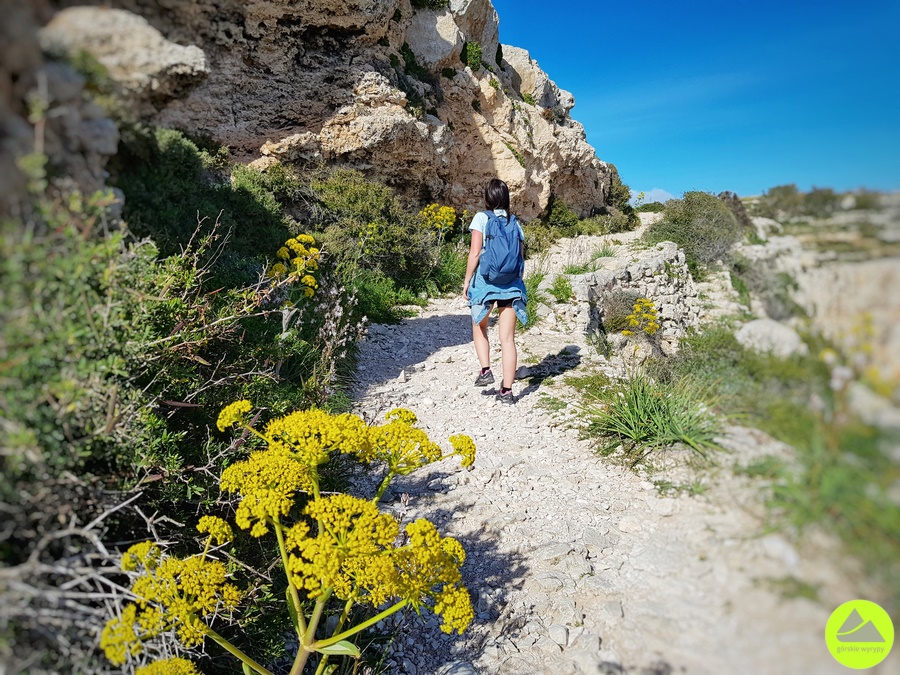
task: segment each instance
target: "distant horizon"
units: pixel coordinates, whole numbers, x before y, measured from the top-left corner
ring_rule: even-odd
[[[742,197],[759,196],[776,186],[793,184],[803,192],[825,187],[841,193],[862,190],[893,192],[900,190],[900,91],[895,70],[900,61],[900,43],[895,34],[900,22],[900,4],[891,0],[871,0],[863,10],[835,1],[782,3],[760,0],[749,8],[697,0],[686,7],[654,1],[613,6],[580,0],[555,5],[527,0],[492,0],[500,18],[500,42],[526,49],[556,84],[576,97],[571,117],[582,124],[598,158],[616,166],[624,183],[637,192],[659,189],[679,198],[685,191],[733,192]]]

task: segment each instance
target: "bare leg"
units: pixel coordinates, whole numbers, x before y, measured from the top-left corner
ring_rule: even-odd
[[[490,312],[484,318],[479,324],[473,324],[473,340],[477,357],[481,368],[490,368],[490,349],[487,332]]]
[[[498,324],[500,341],[502,352],[502,387],[511,389],[514,380],[517,367],[517,353],[515,341],[516,315],[513,307],[500,307]]]

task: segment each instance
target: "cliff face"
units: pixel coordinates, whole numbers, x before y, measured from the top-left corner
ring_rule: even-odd
[[[59,12],[42,32],[43,45],[87,50],[97,57],[129,94],[141,116],[155,124],[205,134],[230,147],[237,158],[263,166],[277,160],[301,165],[321,162],[358,169],[416,200],[436,200],[471,209],[480,207],[484,183],[497,175],[510,184],[517,213],[533,217],[543,210],[553,194],[584,216],[604,204],[612,171],[586,142],[583,127],[569,117],[575,100],[558,88],[523,49],[498,44],[498,18],[490,0],[452,0],[441,10],[416,8],[405,0],[115,0],[120,9],[75,6]]]

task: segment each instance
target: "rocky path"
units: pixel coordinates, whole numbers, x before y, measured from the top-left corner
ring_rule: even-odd
[[[493,387],[478,390],[472,383],[477,369],[467,309],[460,298],[436,300],[418,315],[394,326],[372,326],[361,348],[355,398],[357,411],[374,420],[395,406],[411,408],[435,441],[459,432],[473,436],[479,450],[473,470],[465,471],[452,459],[395,483],[384,504],[405,522],[423,515],[435,521],[442,532],[459,538],[469,554],[462,571],[476,607],[476,620],[464,636],[444,636],[434,620],[396,622],[397,636],[387,662],[388,672],[405,674],[530,673],[846,673],[827,651],[822,634],[830,612],[845,600],[866,596],[864,576],[827,535],[808,532],[800,545],[784,534],[766,534],[759,484],[733,474],[731,467],[759,455],[785,453],[786,449],[757,431],[732,426],[723,442],[730,452],[722,455],[718,468],[696,472],[674,451],[664,471],[651,477],[694,486],[664,497],[649,480],[595,453],[589,441],[578,440],[576,399],[564,377],[613,367],[586,344],[582,335],[560,326],[533,329],[519,336],[520,364],[528,367],[514,388],[519,400],[512,408],[495,403]],[[898,650],[874,672],[900,672]],[[806,588],[816,588],[817,598],[791,597]],[[493,356],[495,376],[499,374],[499,349]],[[548,407],[548,395],[562,402]]]

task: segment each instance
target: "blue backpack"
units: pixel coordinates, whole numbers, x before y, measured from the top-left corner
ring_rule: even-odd
[[[524,269],[520,231],[516,218],[513,214],[507,218],[496,215],[487,211],[488,221],[485,229],[483,250],[481,254],[479,265],[479,271],[486,281],[494,285],[507,285],[512,283],[522,276]]]

